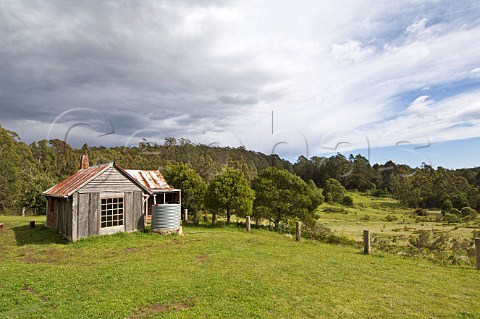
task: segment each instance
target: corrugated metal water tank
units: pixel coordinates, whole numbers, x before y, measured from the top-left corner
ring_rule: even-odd
[[[180,223],[181,205],[179,204],[161,204],[152,206],[152,230],[163,230],[176,229],[180,227]]]

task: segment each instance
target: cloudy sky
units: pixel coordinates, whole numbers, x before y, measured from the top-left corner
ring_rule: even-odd
[[[480,166],[480,3],[476,1],[244,1],[14,1],[2,0],[0,4],[0,122],[3,127],[18,132],[23,141],[30,142],[46,138],[60,138],[77,147],[85,143],[92,145],[136,145],[143,138],[160,144],[168,136],[188,138],[196,143],[245,147],[267,153],[274,152],[294,161],[299,155],[308,156],[360,152],[375,162],[396,161],[418,166],[423,162],[451,168]]]

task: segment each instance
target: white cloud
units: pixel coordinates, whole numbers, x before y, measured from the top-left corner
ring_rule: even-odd
[[[431,100],[429,100],[429,97],[425,95],[426,96],[421,96],[417,98],[410,104],[406,110],[406,112],[413,113],[424,112],[435,102]]]
[[[355,62],[359,62],[371,55],[375,52],[375,48],[372,46],[366,46],[362,44],[362,43],[358,41],[351,40],[341,44],[333,44],[332,46],[331,53],[334,58],[342,62],[347,62],[351,63]]]
[[[125,6],[117,3],[101,4],[64,3],[38,4],[5,1],[0,4],[0,36],[3,42],[0,48],[0,110],[3,123],[11,123],[24,139],[36,138],[29,127],[15,124],[25,119],[36,120],[46,125],[67,108],[82,107],[100,108],[112,121],[116,128],[115,136],[104,137],[114,144],[144,129],[161,130],[164,135],[174,135],[204,142],[210,138],[238,144],[237,136],[245,146],[267,152],[281,139],[289,140],[289,153],[304,154],[303,135],[308,141],[310,155],[322,152],[323,143],[347,140],[352,147],[364,147],[364,140],[354,137],[367,135],[372,145],[395,145],[395,139],[421,139],[426,135],[438,141],[478,136],[479,124],[474,115],[479,107],[475,100],[479,96],[457,84],[474,79],[479,73],[480,25],[478,21],[479,7],[475,2],[458,4],[454,11],[446,4],[427,1],[414,1],[387,3],[369,1],[343,3],[334,0],[304,3],[268,1],[264,2],[242,1],[214,2],[205,4],[182,2],[133,2]],[[274,109],[274,128],[277,135],[271,133],[271,113]],[[438,87],[452,90],[444,95]]]
[[[422,18],[417,20],[406,28],[405,32],[407,33],[416,34],[420,34],[424,33],[427,28],[426,25],[429,19],[427,18]]]
[[[396,117],[390,120],[370,125],[364,128],[364,132],[374,141],[375,146],[386,146],[393,145],[400,141],[408,141],[413,144],[418,143],[424,143],[426,138],[433,142],[449,141],[477,137],[480,125],[480,92],[471,92],[471,93],[455,96],[439,101],[431,100],[426,96],[421,96],[415,99],[406,110]]]

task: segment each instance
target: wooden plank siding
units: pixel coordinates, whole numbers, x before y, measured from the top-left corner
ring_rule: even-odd
[[[99,193],[79,193],[78,196],[77,227],[77,233],[73,240],[75,240],[99,234],[99,202],[100,198]]]
[[[67,238],[72,239],[72,203],[69,197],[68,199],[63,201],[64,203],[64,210],[66,217],[66,225],[67,223],[66,231],[67,229],[66,236]]]
[[[65,219],[63,213],[63,211],[61,203],[64,200],[62,199],[58,199],[56,207],[57,211],[57,216],[58,220],[57,225],[57,231],[58,229],[59,233],[64,234],[65,232],[65,222],[64,224]]]
[[[72,202],[71,198],[65,199],[67,198],[60,198],[55,200],[57,200],[55,209],[57,209],[57,225],[55,229],[66,238],[73,240],[72,233]]]
[[[90,212],[89,216],[88,235],[91,236],[99,234],[100,222],[99,213],[100,198],[99,193],[90,193]]]
[[[79,194],[75,193],[71,196],[72,200],[72,231],[71,240],[73,241],[77,240],[78,236],[78,212]]]
[[[125,192],[124,197],[124,215],[125,231],[129,232],[134,230],[134,222],[133,218],[134,218],[133,214],[134,210],[134,199],[133,192]]]
[[[144,222],[143,201],[143,192],[139,191],[135,191],[134,194],[134,203],[133,210],[134,222],[133,224],[135,228],[135,230],[140,230],[144,229]]]
[[[89,213],[90,205],[90,194],[88,193],[80,193],[79,196],[78,212],[77,223],[78,226],[77,231],[77,239],[88,237],[89,233],[88,228],[89,230],[89,224],[88,226],[90,211]]]
[[[79,188],[79,192],[120,192],[133,191],[142,191],[142,189],[135,184],[129,179],[122,174],[115,168],[111,167],[101,174],[89,182],[80,189]]]
[[[124,201],[124,209],[125,227],[125,231],[129,232],[141,229],[144,229],[143,204],[143,196],[141,191],[137,191],[133,192],[125,192]]]

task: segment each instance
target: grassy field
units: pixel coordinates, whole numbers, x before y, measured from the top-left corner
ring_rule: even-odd
[[[478,220],[465,223],[447,224],[444,221],[435,221],[441,215],[440,211],[428,211],[428,217],[417,217],[412,213],[416,210],[402,208],[398,201],[390,198],[383,198],[368,196],[354,192],[348,192],[354,198],[354,205],[350,207],[344,205],[324,203],[317,210],[317,215],[322,223],[328,227],[334,230],[339,234],[347,236],[360,241],[363,229],[368,229],[373,233],[379,236],[388,237],[405,237],[410,235],[421,229],[426,230],[432,230],[444,231],[453,237],[466,238],[473,238],[473,232],[480,229],[480,223]]]
[[[424,260],[404,258],[388,254],[363,255],[355,247],[330,245],[308,240],[296,242],[290,237],[263,230],[254,230],[250,233],[234,228],[185,227],[185,236],[160,236],[147,233],[136,233],[90,238],[73,244],[64,242],[54,233],[40,225],[33,229],[28,228],[29,220],[35,219],[42,225],[43,218],[0,216],[0,223],[5,223],[5,228],[0,234],[0,318],[480,318],[480,272],[471,267],[448,266],[444,267]]]

